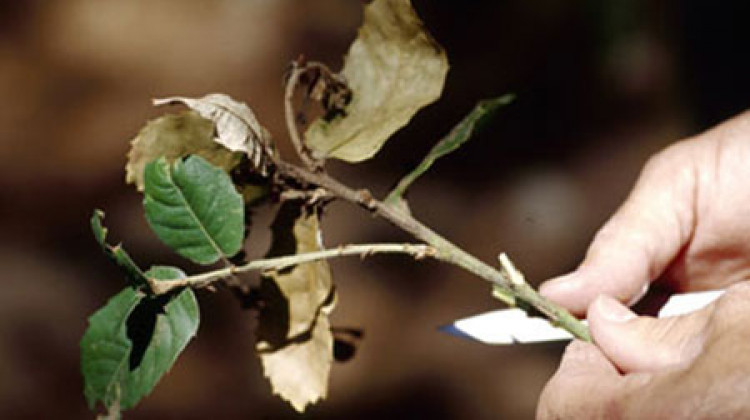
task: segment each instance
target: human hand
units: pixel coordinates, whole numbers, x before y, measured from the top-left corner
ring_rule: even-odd
[[[750,277],[750,163],[750,113],[745,113],[693,138],[675,144],[651,158],[627,200],[597,234],[581,266],[572,273],[544,283],[540,289],[541,294],[582,316],[588,305],[600,294],[612,296],[624,303],[633,303],[642,296],[650,282],[659,279],[670,283],[676,292],[721,288]]]
[[[730,287],[720,299],[699,311],[686,315],[662,319],[638,317],[614,299],[602,296],[594,300],[588,309],[589,326],[596,345],[579,341],[570,344],[556,373],[546,386],[540,398],[536,414],[539,419],[565,418],[750,418],[750,405],[747,399],[747,391],[750,386],[750,283],[746,281]]]
[[[637,317],[617,301],[629,304],[639,299],[653,280],[667,281],[677,292],[721,288],[750,278],[750,147],[750,114],[746,113],[694,138],[676,144],[650,159],[629,198],[597,234],[581,266],[574,272],[542,284],[541,293],[580,315],[587,314],[594,344],[573,342],[564,355],[560,368],[547,385],[540,399],[537,415],[541,418],[618,417],[648,418],[659,417],[738,417],[750,414],[743,393],[750,385],[750,357],[748,339],[750,335],[750,284],[742,283],[729,289],[723,298],[706,308],[690,315],[664,319]]]

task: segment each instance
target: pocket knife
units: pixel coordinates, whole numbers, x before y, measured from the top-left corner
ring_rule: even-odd
[[[496,310],[457,320],[450,324],[440,327],[441,331],[457,336],[470,339],[492,345],[504,345],[547,342],[569,340],[573,338],[571,334],[563,329],[552,325],[544,318],[528,316],[523,310],[516,308]],[[723,290],[696,292],[672,295],[659,311],[657,317],[661,318],[686,314],[697,310],[711,303],[723,294]]]

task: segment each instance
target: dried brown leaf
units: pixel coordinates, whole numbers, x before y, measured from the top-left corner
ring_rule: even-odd
[[[336,302],[329,265],[325,260],[297,265],[289,269],[268,273],[264,276],[261,291],[266,305],[260,315],[257,346],[265,374],[269,378],[274,393],[278,394],[300,412],[308,405],[326,397],[329,374],[333,358],[333,338],[327,316]],[[300,201],[288,201],[282,206],[272,226],[273,242],[268,257],[315,251],[322,249],[320,238],[319,217],[315,211],[305,209]]]
[[[303,412],[307,405],[326,398],[331,365],[333,360],[333,339],[327,314],[325,310],[321,310],[316,318],[309,335],[304,341],[293,341],[274,351],[260,352],[260,356],[265,374],[270,380],[273,391],[287,401],[299,412]]]
[[[181,103],[198,112],[201,116],[215,122],[215,141],[232,151],[245,153],[256,169],[263,175],[267,174],[270,158],[275,154],[268,131],[260,125],[251,109],[246,104],[234,100],[226,94],[213,93],[200,98],[174,97],[153,100],[154,105],[159,106],[169,104]]]
[[[146,164],[163,156],[169,161],[192,154],[199,155],[215,165],[228,171],[238,164],[241,158],[241,154],[231,152],[221,145],[213,141],[213,123],[192,111],[186,111],[178,114],[168,114],[150,121],[146,124],[132,141],[126,166],[126,182],[135,184],[138,190],[142,191],[144,186],[144,169]]]
[[[332,157],[351,162],[358,162],[372,157],[383,145],[391,135],[406,124],[418,110],[436,100],[441,94],[448,67],[447,59],[442,48],[430,35],[413,9],[409,0],[374,0],[365,7],[363,24],[356,39],[349,50],[341,73],[354,94],[345,114],[330,121],[319,119],[307,129],[305,142],[318,159]]]

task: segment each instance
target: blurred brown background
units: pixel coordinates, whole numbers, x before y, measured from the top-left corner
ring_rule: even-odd
[[[163,112],[150,107],[150,98],[174,94],[192,96],[220,90],[248,103],[280,144],[284,142],[281,73],[299,52],[337,67],[360,22],[360,2],[352,0],[130,0],[4,1],[0,1],[0,233],[0,270],[0,418],[91,418],[82,395],[78,343],[90,314],[124,285],[117,272],[101,255],[90,234],[87,221],[94,207],[104,208],[113,239],[122,240],[139,263],[181,263],[148,232],[136,192],[123,184],[127,144],[146,120]],[[745,109],[750,101],[749,29],[741,19],[749,16],[747,2],[514,0],[448,2],[415,0],[415,6],[437,39],[446,47],[452,66],[442,100],[423,111],[388,144],[376,160],[356,167],[336,163],[329,169],[353,186],[368,186],[380,196],[481,98],[515,92],[519,99],[464,148],[441,162],[413,187],[410,200],[417,217],[488,262],[506,251],[535,283],[574,267],[594,232],[625,196],[645,158],[665,145]],[[200,293],[203,315],[200,333],[166,378],[127,418],[302,418],[325,419],[378,418],[479,419],[532,418],[538,394],[557,365],[563,344],[491,347],[438,333],[436,326],[495,307],[485,283],[451,267],[380,256],[364,261],[340,260],[333,263],[340,299],[333,317],[336,326],[361,326],[366,333],[354,359],[333,368],[329,399],[300,417],[271,394],[253,355],[252,314],[241,311],[229,293]],[[406,239],[388,225],[344,204],[333,205],[325,222],[326,244]],[[259,214],[250,253],[263,254],[269,215]]]

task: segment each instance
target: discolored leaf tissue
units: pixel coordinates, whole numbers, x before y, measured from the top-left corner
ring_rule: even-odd
[[[193,111],[187,111],[177,114],[165,115],[148,122],[141,130],[137,137],[132,140],[126,167],[126,182],[134,184],[140,192],[144,187],[144,167],[150,162],[162,157],[171,162],[178,158],[194,154],[201,156],[213,164],[228,172],[240,162],[242,154],[230,151],[222,145],[214,142],[214,127],[211,121],[202,117]]]
[[[341,73],[352,91],[353,97],[345,113],[330,121],[318,119],[308,129],[305,135],[306,144],[318,159],[332,157],[351,162],[358,162],[372,157],[383,145],[391,135],[406,124],[418,110],[436,100],[441,95],[448,67],[447,58],[442,48],[427,31],[408,0],[375,0],[365,6],[364,21],[357,38],[350,47]]]
[[[268,132],[257,120],[251,109],[245,104],[234,100],[226,94],[213,93],[200,98],[174,97],[153,100],[154,105],[158,106],[167,104],[182,103],[199,113],[203,117],[213,121],[215,128],[215,141],[219,144],[232,151],[245,153],[256,170],[263,175],[267,175],[268,169],[271,159],[275,152]]]
[[[257,346],[265,374],[269,378],[273,391],[289,402],[298,411],[303,411],[307,405],[326,397],[330,370],[333,358],[333,340],[328,317],[335,303],[335,297],[329,265],[325,260],[297,265],[292,268],[268,273],[263,278],[261,294],[267,305],[260,315]],[[286,255],[321,250],[319,220],[316,212],[302,207],[300,202],[291,201],[282,206],[272,227],[273,241],[269,256]]]

